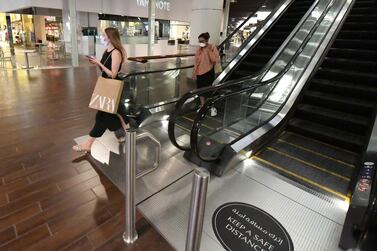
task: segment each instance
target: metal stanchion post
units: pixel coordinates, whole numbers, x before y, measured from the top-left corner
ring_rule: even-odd
[[[125,183],[126,187],[125,192],[125,231],[123,235],[123,239],[125,243],[130,244],[134,243],[138,237],[136,230],[136,218],[135,193],[136,167],[136,130],[128,129],[126,132],[125,151],[126,173],[126,178]]]
[[[205,169],[201,168],[196,168],[194,171],[191,202],[189,218],[189,222],[186,240],[186,251],[198,251],[200,248],[201,239],[202,235],[203,224],[205,209],[208,185],[210,176],[209,172]]]

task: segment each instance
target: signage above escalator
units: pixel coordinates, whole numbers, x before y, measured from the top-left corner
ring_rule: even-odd
[[[285,251],[294,251],[293,243],[288,233],[280,223],[268,213],[254,206],[239,202],[232,202],[221,205],[215,212],[212,219],[212,226],[217,238],[226,250],[231,251]]]

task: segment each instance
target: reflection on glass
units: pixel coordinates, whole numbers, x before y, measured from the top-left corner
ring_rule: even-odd
[[[264,22],[270,15],[278,2],[274,2],[269,6],[263,5],[256,12],[252,14],[247,17],[240,18],[233,20],[228,27],[228,34],[230,34],[230,37],[224,45],[220,49],[223,67],[226,67],[238,53],[242,45],[249,39],[254,35],[254,33],[261,22]]]
[[[265,99],[266,95],[271,92],[275,85],[275,83],[270,83],[270,84],[260,87],[254,90],[246,91],[236,95],[232,95],[221,100],[215,103],[213,108],[212,107],[201,121],[199,128],[199,133],[198,138],[199,146],[204,146],[206,141],[211,142],[211,144],[220,149],[224,144],[228,144],[242,135],[251,131],[252,129],[257,128],[267,121],[277,110],[280,107],[276,103]],[[213,151],[209,157],[206,148],[199,147],[199,154],[205,158],[217,158],[217,155],[222,151]],[[216,116],[212,112],[214,107],[217,111]]]
[[[148,107],[153,107],[159,104],[173,101],[181,97],[185,93],[193,89],[195,84],[191,79],[187,77],[189,69],[180,69],[178,70],[170,70],[166,71],[141,74],[130,74],[126,79],[126,85],[132,95],[129,98],[132,103]]]

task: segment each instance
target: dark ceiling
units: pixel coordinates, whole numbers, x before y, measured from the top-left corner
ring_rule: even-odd
[[[265,1],[266,0],[236,0],[236,2],[235,3],[231,3],[230,8],[230,13],[229,17],[232,18],[239,19],[243,17],[247,17],[250,14],[258,9]]]

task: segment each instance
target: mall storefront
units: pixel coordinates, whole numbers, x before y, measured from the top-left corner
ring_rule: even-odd
[[[99,30],[101,31],[108,27],[115,27],[119,30],[121,37],[122,42],[125,44],[144,44],[148,43],[148,19],[139,17],[131,17],[111,15],[99,15]],[[155,25],[155,40],[174,40],[178,39],[183,40],[188,39],[189,35],[189,30],[190,26],[188,22],[173,21],[167,20],[163,20],[157,19]]]
[[[79,51],[80,54],[87,54],[97,50],[92,48],[94,43],[99,40],[99,36],[102,30],[107,27],[116,27],[120,31],[123,44],[130,49],[129,56],[135,56],[137,52],[136,49],[132,49],[129,45],[145,47],[148,43],[148,5],[149,1],[143,0],[114,0],[109,4],[104,4],[94,0],[89,5],[88,1],[76,1],[77,19],[77,36]],[[66,49],[66,52],[70,53],[70,34],[69,21],[64,14],[64,7],[61,0],[53,0],[43,3],[50,6],[52,8],[45,8],[49,6],[38,6],[41,2],[35,1],[36,6],[6,11],[11,16],[12,33],[14,44],[25,48],[29,48],[41,43],[45,44],[50,43],[62,43]],[[156,0],[155,43],[157,48],[161,43],[168,45],[176,45],[188,40],[190,29],[190,13],[186,10],[191,8],[191,2],[184,0],[169,1],[167,0]],[[0,13],[0,40],[5,41],[6,33],[6,24],[5,13]],[[142,49],[139,55],[145,55],[146,50]],[[97,44],[100,50],[101,45]],[[96,38],[91,38],[94,34]],[[163,50],[156,49],[158,52]]]
[[[54,16],[44,16],[25,14],[11,13],[10,16],[13,42],[15,46],[21,46],[25,48],[33,47],[37,43],[45,43],[48,41],[54,42],[58,41],[62,39],[63,27],[62,18]],[[6,20],[6,13],[0,13],[0,42],[9,42],[8,26]]]

